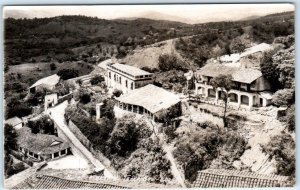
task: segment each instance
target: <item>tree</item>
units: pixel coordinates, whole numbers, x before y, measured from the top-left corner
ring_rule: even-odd
[[[211,84],[217,92],[219,87],[223,93],[221,93],[221,97],[218,98],[221,98],[223,100],[224,104],[224,108],[223,119],[224,127],[227,127],[228,123],[227,122],[226,115],[228,99],[228,93],[234,86],[234,84],[232,80],[232,76],[230,75],[220,75],[212,79]]]
[[[275,52],[272,51],[264,53],[262,60],[260,64],[260,66],[262,74],[267,80],[272,81],[272,87],[273,91],[277,91],[276,90],[281,88],[281,86],[279,82],[279,71],[276,66],[273,62],[272,57],[275,54],[273,53]]]
[[[28,126],[31,130],[31,132],[35,134],[39,133],[46,134],[54,135],[55,133],[54,122],[48,116],[44,116],[37,120],[29,120],[28,122]]]
[[[90,81],[90,82],[92,85],[96,85],[104,81],[104,77],[100,75],[97,75],[93,77]]]
[[[133,118],[129,116],[125,116],[117,121],[108,141],[108,146],[110,147],[111,153],[112,154],[118,154],[119,156],[123,156],[123,157],[135,150],[137,145],[138,139],[138,129],[136,123],[135,123]]]
[[[268,154],[269,154],[271,158],[275,158],[277,170],[277,172],[275,172],[279,175],[296,177],[295,176],[295,168],[296,170],[295,163],[295,143],[291,135],[287,134],[289,133],[282,132],[281,134],[273,136],[267,145],[264,145],[262,150]]]
[[[274,95],[273,96],[272,100],[273,104],[275,104],[277,106],[288,106],[293,104],[295,100],[295,91],[292,89],[284,89],[276,91]]]
[[[56,68],[57,68],[55,63],[51,63],[50,66],[51,71],[52,70],[56,70]]]
[[[79,71],[76,69],[63,69],[59,70],[57,74],[61,77],[62,80],[66,80],[80,76],[79,75]]]
[[[240,53],[244,51],[246,47],[245,46],[240,37],[236,37],[238,38],[234,38],[230,44],[229,46],[230,46],[231,53]]]
[[[5,168],[4,166],[6,176],[7,176],[12,165],[12,160],[10,156],[12,150],[16,150],[17,146],[17,134],[15,130],[12,125],[5,124],[4,129],[4,156]]]

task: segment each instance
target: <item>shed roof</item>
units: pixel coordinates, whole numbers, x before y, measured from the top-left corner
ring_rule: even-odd
[[[5,124],[8,124],[14,127],[15,126],[21,123],[22,123],[22,121],[19,117],[15,116],[15,117],[9,119],[5,121]]]
[[[116,63],[111,65],[110,66],[112,67],[119,70],[124,72],[133,76],[148,75],[152,74],[148,72],[133,66],[122,64]]]
[[[212,77],[216,77],[220,75],[232,75],[233,79],[233,81],[250,84],[251,83],[257,79],[262,76],[262,72],[256,69],[247,68],[243,68],[229,67],[218,63],[214,63],[212,64],[208,64],[203,67],[199,70],[197,72],[198,75],[202,75]]]
[[[53,86],[57,84],[59,82],[60,78],[57,74],[56,74],[49,76],[41,79],[37,81],[32,85],[28,88],[31,88],[44,84],[51,86]]]
[[[155,113],[163,109],[167,109],[173,105],[174,105],[179,102],[180,102],[180,100],[178,96],[161,88],[151,84],[150,84],[143,87],[133,90],[130,94],[126,95],[122,95],[116,99],[122,102],[134,105],[142,106],[143,107],[152,113]]]
[[[22,147],[27,149],[36,154],[41,155],[50,154],[69,148],[69,143],[65,142],[60,138],[53,135],[41,134],[35,134],[31,133],[31,130],[27,127],[23,127],[22,129],[18,130],[17,144]]]
[[[237,188],[266,187],[270,187],[289,186],[288,177],[286,176],[271,175],[267,175],[259,174],[251,172],[234,170],[216,169],[206,169],[208,170],[199,171],[196,179],[191,186],[194,188],[221,188],[219,187],[228,188]]]

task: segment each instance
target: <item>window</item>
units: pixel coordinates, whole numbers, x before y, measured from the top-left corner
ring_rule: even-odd
[[[131,83],[131,90],[133,90],[133,83]]]
[[[122,84],[121,77],[119,77],[119,83]]]
[[[128,86],[128,81],[126,79],[125,83],[126,89]]]
[[[111,80],[111,72],[109,72],[109,77]]]
[[[59,156],[59,153],[57,152],[55,153],[54,154],[54,158]]]

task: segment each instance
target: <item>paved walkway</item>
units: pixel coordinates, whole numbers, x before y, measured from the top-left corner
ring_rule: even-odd
[[[77,138],[70,130],[66,124],[65,125],[65,120],[64,116],[65,110],[68,104],[67,101],[66,101],[54,107],[47,110],[48,115],[53,119],[56,125],[64,134],[72,145],[72,152],[78,152],[86,158],[97,170],[101,170],[104,169],[104,176],[108,178],[116,179],[116,177],[109,171],[108,171],[102,163],[92,155],[92,154]]]
[[[174,148],[174,144],[169,145],[165,143],[162,147],[164,151],[166,154],[167,159],[170,161],[171,165],[171,171],[173,175],[179,184],[184,188],[186,188],[186,185],[185,185],[183,177],[181,176],[181,172],[178,170],[177,165],[173,156],[172,152]]]

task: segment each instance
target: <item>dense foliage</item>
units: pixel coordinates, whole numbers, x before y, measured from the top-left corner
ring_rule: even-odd
[[[280,134],[279,135],[273,136],[267,145],[263,146],[263,151],[270,155],[272,157],[270,158],[275,158],[276,162],[277,172],[278,175],[289,176],[295,177],[295,143],[292,137],[288,134],[284,132]]]
[[[63,70],[59,70],[57,74],[58,75],[60,76],[62,80],[66,80],[80,76],[79,75],[79,73],[77,69],[61,69]]]
[[[105,80],[103,76],[101,75],[97,75],[93,77],[90,81],[90,82],[92,85],[96,85],[104,81]]]
[[[177,70],[181,70],[185,72],[187,71],[187,65],[176,57],[177,56],[165,54],[159,56],[159,61],[158,66],[161,71],[166,72],[164,71]]]
[[[279,90],[275,92],[272,98],[272,101],[274,105],[279,106],[289,106],[293,104],[295,100],[295,91],[292,89],[281,89],[283,90]]]
[[[176,146],[177,147],[174,151],[174,155],[179,163],[183,166],[185,174],[185,178],[190,182],[194,181],[197,175],[197,171],[212,167],[215,168],[221,168],[226,169],[231,168],[234,160],[239,158],[242,155],[246,148],[247,143],[244,138],[243,138],[233,131],[227,131],[219,128],[213,124],[205,123],[205,125],[201,125],[194,128],[194,130],[191,125],[191,131],[186,133],[179,134],[178,140]],[[204,128],[200,127],[203,126]]]
[[[54,123],[50,118],[49,116],[42,116],[42,117],[36,120],[29,120],[28,122],[28,126],[31,130],[31,132],[35,134],[39,133],[46,134],[54,135],[55,133]]]

